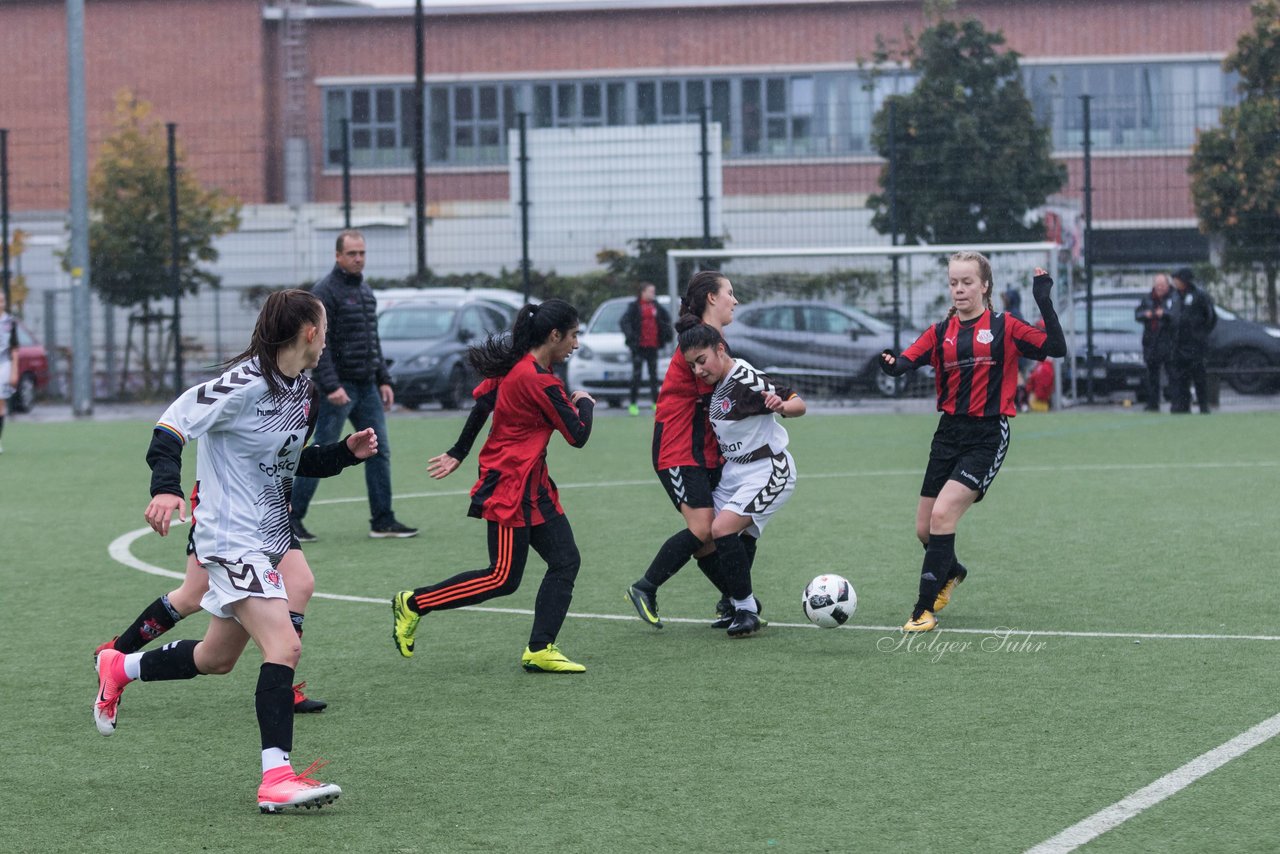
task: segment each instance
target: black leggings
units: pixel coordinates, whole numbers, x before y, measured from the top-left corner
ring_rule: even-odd
[[[567,614],[580,564],[580,555],[567,517],[561,515],[533,527],[507,527],[494,522],[488,522],[489,568],[463,572],[437,584],[415,589],[413,596],[415,608],[420,613],[464,607],[516,592],[521,584],[530,546],[548,565],[537,596],[529,648],[536,651],[554,642]]]
[[[652,399],[656,402],[658,394],[657,359],[658,349],[639,347],[631,349],[632,375],[630,391],[630,402],[636,405],[641,380],[642,366],[647,364]]]

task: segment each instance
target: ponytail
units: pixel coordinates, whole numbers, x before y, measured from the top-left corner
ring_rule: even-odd
[[[285,397],[288,380],[278,366],[278,352],[293,343],[305,324],[321,325],[324,309],[321,300],[310,292],[302,289],[288,289],[271,293],[264,303],[257,318],[249,346],[245,350],[215,367],[226,370],[251,359],[257,359],[270,395],[277,400]]]
[[[680,313],[675,324],[677,333],[701,323],[707,308],[708,297],[719,292],[728,279],[722,272],[711,270],[703,270],[695,274],[690,280],[680,304]]]
[[[489,378],[505,376],[529,351],[545,342],[554,330],[566,335],[579,321],[578,311],[571,305],[560,299],[551,299],[539,304],[527,304],[519,310],[509,335],[493,336],[467,350],[467,359],[480,375]]]

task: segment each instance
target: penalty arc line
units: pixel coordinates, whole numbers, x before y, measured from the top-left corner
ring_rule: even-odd
[[[1074,850],[1172,796],[1213,771],[1280,734],[1280,713],[1265,720],[1225,743],[1203,754],[1152,783],[1028,850],[1025,854],[1064,854]]]
[[[1026,630],[1007,627],[997,627],[992,629],[964,628],[940,629],[931,635],[938,638],[944,634],[964,634],[994,637],[1042,638],[1049,637],[1104,639],[1201,640],[1280,641],[1280,635],[1241,635],[1198,633],[1180,633],[1101,632],[1058,630]],[[133,555],[130,547],[137,540],[153,531],[149,526],[125,533],[110,543],[108,553],[113,560],[127,567],[149,574],[181,580],[186,574],[149,564]],[[390,599],[327,593],[316,591],[312,597],[339,601],[385,605]],[[566,616],[581,619],[632,621],[638,619],[633,615],[603,614],[571,611]],[[467,606],[459,610],[527,616],[533,614],[532,609],[502,608],[483,606]],[[901,626],[845,625],[839,630],[899,633]],[[662,617],[664,623],[681,624],[706,624],[709,620],[696,618]],[[813,629],[819,628],[809,623],[771,622],[770,627]]]

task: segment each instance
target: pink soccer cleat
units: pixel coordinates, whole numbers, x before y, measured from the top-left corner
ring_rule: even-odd
[[[261,813],[276,813],[288,807],[304,807],[309,810],[313,806],[319,808],[336,800],[341,794],[341,790],[337,785],[324,783],[311,779],[309,775],[328,763],[317,761],[297,775],[290,766],[283,766],[264,773],[258,792],[258,803]]]
[[[95,665],[98,676],[98,692],[94,703],[93,716],[98,731],[104,736],[111,736],[116,728],[116,720],[118,705],[125,687],[131,680],[124,673],[124,654],[108,647],[97,654]]]

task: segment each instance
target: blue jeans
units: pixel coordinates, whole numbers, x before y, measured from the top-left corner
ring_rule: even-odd
[[[342,386],[351,400],[344,406],[335,406],[322,396],[313,444],[321,445],[338,441],[345,422],[349,419],[357,431],[372,427],[375,431],[378,442],[378,453],[363,463],[371,515],[370,524],[373,529],[383,528],[395,521],[391,503],[390,451],[383,408],[377,384],[344,382]],[[305,515],[318,485],[317,478],[299,477],[293,481],[291,504],[292,515],[300,521]]]

